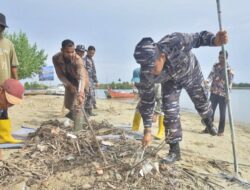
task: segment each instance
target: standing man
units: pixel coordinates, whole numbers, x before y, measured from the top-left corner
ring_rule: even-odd
[[[136,45],[134,55],[136,60],[141,66],[141,98],[139,110],[143,119],[144,127],[144,131],[143,146],[148,146],[152,139],[151,131],[153,112],[155,102],[154,83],[161,83],[162,87],[163,107],[166,142],[170,145],[169,153],[161,162],[165,164],[173,163],[181,158],[179,143],[182,139],[182,132],[180,120],[180,115],[179,98],[183,87],[186,90],[194,104],[196,109],[202,118],[203,123],[206,125],[208,130],[211,135],[217,135],[217,129],[213,126],[212,119],[213,112],[208,97],[208,92],[204,86],[204,79],[197,59],[192,52],[192,48],[197,48],[201,46],[219,46],[227,43],[227,34],[225,31],[216,33],[216,36],[211,33],[206,31],[192,34],[180,33],[175,33],[165,36],[157,43],[152,40],[152,38],[144,38]]]
[[[6,19],[4,15],[1,12],[0,14],[0,84],[1,84],[7,79],[13,78],[14,79],[18,79],[17,70],[18,62],[15,50],[13,43],[9,40],[3,37],[3,33],[6,27],[8,27],[6,23]],[[7,108],[1,111],[3,116],[0,119],[7,119],[8,117],[8,113]]]
[[[219,54],[219,63],[214,64],[214,65],[211,72],[208,77],[208,78],[205,82],[207,85],[211,83],[210,93],[210,100],[212,105],[213,113],[212,119],[214,120],[214,116],[216,109],[217,105],[219,104],[220,117],[219,122],[218,132],[218,136],[223,136],[224,132],[225,125],[226,111],[227,101],[225,87],[225,71],[224,73],[225,63],[224,56],[222,51],[220,51]],[[232,83],[234,75],[232,70],[229,65],[227,65],[228,79],[230,90],[232,87]],[[207,133],[209,133],[208,132],[207,128],[202,132]],[[228,52],[226,52],[226,59],[228,58]]]
[[[87,94],[86,92],[86,98],[85,107],[86,113],[90,116],[95,116],[97,115],[93,113],[92,110],[95,106],[96,109],[95,91],[95,87],[98,87],[98,80],[97,80],[95,64],[93,58],[94,54],[95,56],[95,51],[96,51],[94,46],[89,46],[88,49],[87,54],[84,59],[85,63],[86,70],[88,71],[89,79],[89,89]]]
[[[11,134],[11,124],[10,119],[5,117],[5,112],[4,114],[3,110],[7,110],[7,108],[20,103],[23,98],[24,91],[25,91],[23,86],[22,85],[18,80],[12,79],[7,79],[1,84],[0,85],[0,133],[0,143],[19,143],[23,141],[15,139],[14,139]],[[0,148],[0,160],[2,160],[2,151]]]
[[[75,53],[75,49],[74,42],[68,39],[62,42],[61,52],[60,52],[53,56],[53,63],[58,77],[65,87],[64,106],[71,111],[66,116],[75,121],[74,126],[74,130],[76,131],[80,130],[84,121],[84,117],[82,109],[84,102],[84,90],[88,85],[88,78],[87,73],[84,67],[82,58]],[[76,118],[78,119],[76,122]]]

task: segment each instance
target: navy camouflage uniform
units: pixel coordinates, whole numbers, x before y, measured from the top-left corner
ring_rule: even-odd
[[[214,116],[217,105],[219,104],[220,115],[218,131],[220,133],[224,133],[226,115],[226,111],[227,101],[225,87],[225,74],[224,69],[225,67],[223,63],[215,63],[207,79],[208,84],[209,83],[211,82],[210,92],[211,92],[210,96],[210,100],[212,105],[213,113],[212,120],[214,120]],[[230,88],[232,87],[232,83],[234,75],[232,70],[228,64],[227,63],[228,79],[228,83]]]
[[[85,67],[88,73],[89,77],[89,90],[90,91],[86,92],[86,96],[85,107],[87,109],[92,109],[94,104],[95,104],[95,84],[98,83],[97,77],[96,75],[96,71],[95,64],[93,59],[87,56],[84,57]]]
[[[211,108],[211,105],[208,99],[208,91],[205,87],[203,75],[201,71],[200,66],[196,57],[192,52],[192,48],[197,48],[201,46],[215,46],[214,43],[215,36],[211,33],[206,31],[192,34],[180,33],[175,33],[168,35],[161,39],[158,43],[154,43],[151,38],[145,38],[137,44],[134,55],[136,60],[141,66],[142,71],[141,78],[141,99],[139,109],[142,116],[145,128],[150,128],[152,125],[152,119],[155,102],[154,83],[162,83],[162,106],[165,117],[164,118],[164,122],[166,138],[166,142],[170,144],[170,145],[178,142],[182,140],[182,131],[180,119],[180,113],[179,98],[183,87],[185,89],[193,102],[197,111],[204,120],[210,122],[213,112]],[[154,59],[160,55],[160,53],[164,53],[166,55],[167,61],[164,65],[164,67],[160,74],[156,76],[151,73],[151,71],[154,66]],[[148,44],[153,44],[152,49],[146,47],[147,51],[146,56],[142,54],[140,49],[143,48],[140,44],[144,40],[149,40]],[[151,59],[152,63],[148,64],[149,60],[145,60],[145,57]]]

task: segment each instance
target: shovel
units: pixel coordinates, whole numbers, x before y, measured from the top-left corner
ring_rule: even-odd
[[[84,124],[86,124],[86,120],[87,120],[86,114],[84,109],[82,105],[80,109],[78,106],[80,105],[78,105],[73,109],[75,109],[74,120],[74,131],[76,132],[82,129]],[[81,81],[80,79],[78,89],[78,93],[80,92],[81,88]]]
[[[82,105],[81,109],[77,109],[76,112],[74,122],[74,130],[77,131],[81,130],[83,126],[83,124],[85,124],[86,123],[90,129],[91,132],[94,140],[98,148],[98,150],[103,160],[105,165],[109,164],[108,163],[104,154],[96,137],[95,133],[91,124],[89,121],[84,108]],[[81,81],[79,81],[78,92],[80,92],[81,86]]]

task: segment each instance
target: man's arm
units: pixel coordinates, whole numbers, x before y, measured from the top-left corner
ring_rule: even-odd
[[[93,74],[92,72],[93,77],[93,81],[96,83],[98,83],[96,72],[96,69],[95,64],[96,63],[92,62],[93,63],[92,67],[93,65]]]
[[[11,77],[14,79],[18,79],[17,66],[19,65],[15,50],[13,43],[12,45],[11,43],[10,56],[11,72]]]
[[[229,85],[229,89],[232,89],[233,80],[234,78],[234,72],[233,71],[229,66],[228,71],[228,75]]]
[[[215,73],[215,66],[213,66],[212,70],[209,75],[207,79],[208,84],[209,83],[213,80]]]
[[[149,145],[150,144],[152,140],[151,129],[153,118],[153,112],[155,103],[155,99],[154,84],[151,83],[151,84],[146,81],[144,79],[143,73],[141,76],[141,82],[139,87],[138,85],[138,89],[140,89],[140,99],[141,97],[139,104],[139,111],[142,117],[144,126],[144,136],[142,141],[142,145],[145,147]]]
[[[16,66],[12,66],[11,69],[11,77],[14,79],[18,80],[17,66],[16,68]]]
[[[144,128],[147,129],[149,128],[150,129],[152,125],[153,112],[155,103],[155,97],[154,84],[148,84],[147,80],[146,82],[143,75],[141,75],[141,83],[139,83],[140,85],[140,97],[139,110],[143,120]]]
[[[78,58],[76,62],[77,75],[78,75],[77,77],[79,78],[81,86],[79,88],[80,90],[79,95],[83,97],[84,99],[84,88],[85,90],[88,84],[88,74],[85,68],[84,69],[84,64],[82,59],[80,58]]]
[[[199,33],[194,33],[190,34],[186,33],[174,33],[171,35],[165,37],[158,43],[165,43],[173,48],[184,51],[189,51],[193,48],[198,48],[201,46],[219,46],[223,44],[226,44],[228,40],[226,31],[221,31],[216,33],[218,34],[214,35],[213,33],[207,31],[203,31]]]
[[[56,73],[59,79],[63,84],[66,88],[67,87],[71,85],[72,85],[70,81],[66,78],[60,67],[58,62],[57,61],[56,57],[54,55],[52,59]]]

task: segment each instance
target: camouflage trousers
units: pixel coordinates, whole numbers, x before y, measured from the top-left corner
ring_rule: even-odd
[[[94,107],[92,106],[96,103],[95,100],[95,89],[94,84],[90,84],[89,91],[85,93],[85,103],[84,107],[87,109],[90,109]]]
[[[195,108],[198,112],[202,118],[211,118],[213,113],[210,102],[208,98],[208,91],[205,87],[204,83],[204,79],[199,65],[197,64],[192,72],[187,74],[178,81],[174,80],[170,80],[162,84],[162,95],[164,118],[164,122],[166,138],[166,142],[169,144],[175,143],[182,140],[182,131],[180,119],[180,109],[179,100],[182,88],[184,88],[188,94],[194,104]]]

